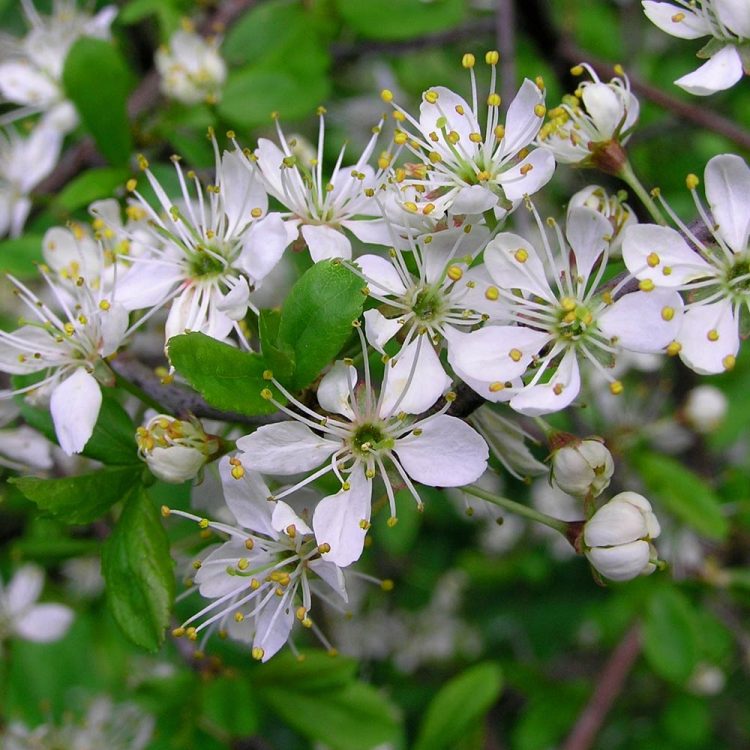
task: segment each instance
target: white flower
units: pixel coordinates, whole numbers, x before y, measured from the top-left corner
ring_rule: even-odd
[[[599,509],[585,525],[583,535],[584,551],[591,564],[606,578],[616,581],[626,581],[641,575],[648,575],[656,569],[656,551],[650,541],[659,536],[660,527],[649,502],[642,496],[633,492],[621,492]]]
[[[288,242],[287,232],[278,214],[267,215],[268,199],[261,182],[240,150],[220,154],[214,138],[216,161],[216,184],[203,187],[194,172],[183,173],[178,159],[174,160],[182,194],[182,203],[174,203],[141,158],[141,164],[159,202],[160,211],[151,206],[138,191],[133,191],[148,219],[147,226],[110,225],[115,233],[144,247],[146,251],[132,257],[132,267],[118,282],[117,299],[129,310],[158,307],[172,299],[165,330],[165,340],[187,331],[200,331],[216,339],[225,339],[233,328],[244,343],[244,337],[238,324],[252,306],[250,295],[278,262]]]
[[[53,171],[60,154],[64,136],[56,129],[39,125],[28,136],[23,137],[12,127],[0,131],[0,237],[6,235],[17,236],[21,233],[32,206],[31,191]]]
[[[750,73],[750,63],[747,56],[747,45],[750,40],[750,6],[743,0],[676,0],[672,2],[658,2],[651,0],[644,0],[643,7],[648,18],[662,30],[674,36],[685,39],[695,39],[706,36],[712,37],[702,50],[698,51],[698,57],[709,59],[695,71],[676,80],[677,85],[695,95],[707,95],[730,88],[742,78],[743,73]]]
[[[25,425],[16,428],[0,429],[0,465],[19,471],[40,470],[52,469],[53,463],[51,452],[51,443],[34,429]],[[8,401],[0,400],[0,427],[4,427],[17,417],[20,411],[16,405]]]
[[[698,177],[689,174],[687,181],[704,226],[694,231],[683,224],[662,200],[680,230],[648,224],[628,227],[623,239],[623,258],[629,270],[644,284],[687,291],[689,295],[681,328],[667,352],[679,355],[686,364],[700,374],[719,373],[734,366],[740,343],[740,319],[750,311],[750,170],[741,157],[726,154],[713,157],[705,168],[705,191],[710,213],[706,211],[697,195]]]
[[[582,81],[574,94],[565,97],[560,105],[549,112],[549,120],[539,132],[539,143],[551,151],[559,163],[582,165],[594,165],[610,173],[616,173],[621,165],[620,160],[625,158],[620,146],[625,144],[637,122],[639,114],[639,102],[630,90],[629,82],[619,65],[615,69],[622,77],[615,77],[608,83],[601,82],[594,70],[587,63],[573,67],[572,72],[578,75],[587,70],[592,80]]]
[[[365,385],[357,391],[357,370],[344,362],[337,362],[320,382],[317,394],[318,402],[324,411],[338,416],[325,416],[310,409],[295,399],[274,380],[274,384],[299,411],[294,411],[273,402],[296,420],[264,426],[237,441],[240,462],[264,473],[286,475],[313,472],[289,489],[274,496],[279,498],[331,471],[342,482],[340,491],[323,499],[316,508],[312,523],[317,541],[330,547],[322,557],[342,567],[357,560],[362,552],[371,512],[372,481],[379,473],[385,485],[392,519],[396,518],[395,495],[385,464],[391,464],[420,507],[421,500],[412,480],[437,487],[461,486],[477,479],[487,467],[488,449],[483,439],[463,421],[445,414],[449,404],[431,416],[415,421],[407,416],[425,411],[434,403],[435,397],[425,398],[425,385],[414,377],[411,364],[405,364],[403,373],[399,371],[405,356],[394,366],[388,365],[379,398],[373,392],[364,344],[365,357]]]
[[[580,391],[579,357],[587,360],[609,379],[613,392],[619,393],[623,387],[604,367],[612,367],[618,348],[640,351],[660,351],[671,341],[679,327],[682,302],[678,294],[654,290],[633,292],[614,299],[629,279],[625,279],[608,291],[598,289],[608,262],[611,225],[601,214],[586,208],[575,208],[569,212],[565,238],[552,220],[559,251],[555,254],[532,205],[541,229],[542,248],[540,252],[518,235],[503,232],[494,238],[485,251],[485,264],[515,325],[489,325],[472,333],[454,335],[448,358],[456,374],[487,400],[509,402],[511,407],[527,415],[537,415],[560,410],[570,404]],[[527,383],[520,380],[529,367],[535,368]]]
[[[355,164],[350,166],[343,166],[345,146],[341,149],[330,177],[324,179],[323,173],[325,134],[324,108],[320,108],[318,112],[320,122],[317,148],[311,155],[294,139],[288,140],[276,119],[279,146],[267,139],[259,139],[255,155],[255,161],[269,193],[289,210],[284,214],[291,241],[299,235],[306,244],[313,261],[352,257],[351,241],[344,230],[366,243],[385,244],[389,243],[389,235],[384,221],[379,218],[379,210],[372,197],[381,183],[391,156],[380,156],[377,172],[368,163],[376,146],[382,123],[376,127],[368,144]]]
[[[396,170],[394,181],[400,189],[419,186],[419,199],[404,201],[404,208],[427,215],[460,214],[478,214],[492,209],[502,218],[525,196],[535,193],[548,182],[554,171],[554,160],[549,152],[543,149],[528,150],[540,130],[545,112],[543,88],[526,78],[508,109],[504,126],[499,120],[500,96],[495,92],[497,52],[488,52],[485,59],[491,67],[490,93],[486,99],[479,100],[474,70],[474,55],[464,55],[463,64],[471,73],[472,105],[448,88],[440,86],[424,91],[418,120],[396,104],[394,116],[404,129],[396,133],[395,142],[404,145],[420,161]],[[393,102],[392,92],[385,90],[381,96],[387,102]],[[483,133],[480,123],[485,107],[487,112]]]
[[[62,312],[59,316],[21,282],[9,276],[18,296],[30,312],[31,318],[12,333],[0,331],[0,371],[16,375],[43,373],[43,378],[33,384],[2,394],[7,396],[31,392],[48,399],[59,445],[67,455],[80,452],[89,440],[97,420],[102,399],[100,384],[112,385],[114,377],[103,359],[115,353],[128,333],[128,313],[99,288],[91,288],[82,277],[78,277],[79,283],[63,286],[42,269],[43,275]]]
[[[258,473],[244,470],[239,459],[224,457],[219,465],[226,504],[236,520],[236,525],[209,521],[179,510],[163,509],[164,515],[174,514],[194,520],[204,529],[210,528],[229,538],[195,563],[194,587],[202,597],[213,601],[188,619],[172,633],[178,637],[186,635],[193,641],[205,630],[204,643],[212,631],[218,629],[239,640],[252,643],[252,657],[267,662],[289,639],[295,620],[312,630],[325,644],[329,645],[311,618],[312,594],[330,588],[344,604],[347,596],[343,574],[338,566],[322,558],[322,548],[317,545],[307,521],[285,502],[269,502],[270,490]]]
[[[614,471],[614,463],[610,452],[601,440],[592,438],[570,440],[552,453],[552,477],[555,484],[566,493],[582,497],[597,497],[608,487]]]
[[[161,88],[166,95],[186,104],[196,104],[203,101],[216,102],[220,96],[220,90],[226,78],[227,71],[226,66],[218,50],[218,40],[206,40],[189,28],[174,32],[167,45],[157,50],[155,57],[155,65],[161,77]]]
[[[574,194],[570,199],[568,205],[568,212],[572,209],[578,207],[585,207],[597,211],[610,221],[612,230],[611,234],[610,251],[611,256],[617,255],[621,252],[622,238],[625,228],[638,222],[637,217],[628,204],[624,202],[626,194],[623,190],[610,196],[603,187],[596,185],[590,185]]]
[[[706,434],[714,431],[721,423],[725,416],[728,409],[728,400],[721,390],[712,385],[704,384],[692,389],[688,394],[683,410],[683,414],[686,421],[697,433]]]
[[[167,415],[159,414],[150,418],[146,424],[137,429],[136,436],[140,456],[147,464],[151,472],[161,480],[171,483],[181,483],[196,477],[210,457],[218,451],[220,446],[218,438],[207,435],[197,420],[179,420]]]
[[[24,39],[7,43],[7,56],[0,65],[0,95],[7,101],[23,105],[11,115],[18,118],[39,112],[48,112],[45,122],[65,133],[76,127],[79,118],[71,104],[65,99],[61,83],[65,60],[70,49],[76,40],[83,36],[105,39],[109,38],[109,28],[117,12],[114,5],[103,7],[95,17],[78,11],[75,0],[54,0],[52,16],[42,16],[34,6],[32,0],[22,0],[23,9],[31,29]]]
[[[35,565],[26,565],[18,570],[6,587],[0,582],[0,639],[13,636],[36,642],[49,642],[62,638],[72,622],[74,612],[66,606],[59,604],[37,604],[44,582],[44,572]]]

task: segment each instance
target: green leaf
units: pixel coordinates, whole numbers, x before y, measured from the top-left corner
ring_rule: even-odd
[[[215,726],[235,737],[245,737],[253,735],[258,731],[260,720],[259,709],[252,690],[243,675],[231,677],[219,677],[204,684],[201,704],[203,708],[205,718]]]
[[[633,461],[649,491],[649,499],[659,504],[706,537],[719,540],[725,538],[728,532],[728,521],[722,513],[722,506],[717,496],[704,480],[672,458],[652,452],[644,452],[635,456]]]
[[[467,670],[447,683],[437,694],[428,706],[413,750],[451,750],[461,738],[478,722],[497,700],[502,687],[502,675],[498,666],[490,662],[484,662]]]
[[[124,498],[139,480],[139,474],[135,472],[132,467],[108,467],[99,471],[82,475],[57,479],[43,479],[31,477],[19,477],[9,479],[12,483],[16,484],[23,494],[40,508],[62,521],[72,524],[85,524],[96,520],[116,502]]]
[[[82,37],[73,45],[66,58],[63,74],[63,83],[67,97],[74,103],[84,125],[93,137],[101,153],[114,165],[127,165],[133,146],[126,106],[127,98],[133,83],[133,75],[119,52],[110,42],[90,37]]]
[[[447,29],[459,23],[464,17],[466,8],[464,0],[434,0],[428,3],[413,2],[415,0],[368,0],[364,3],[359,0],[335,0],[336,7],[345,21],[357,32],[366,38],[386,40],[403,40],[421,36]]]
[[[98,418],[91,437],[82,451],[82,455],[98,460],[107,465],[133,465],[139,463],[135,438],[135,426],[130,417],[116,398],[108,393],[106,389],[102,389],[103,398]],[[50,413],[46,410],[34,407],[19,396],[15,400],[25,421],[52,441],[56,441],[55,429]],[[25,376],[12,378],[14,387],[30,383]]]
[[[300,389],[312,382],[326,365],[335,357],[352,334],[352,324],[361,314],[365,299],[362,293],[364,282],[341,263],[336,261],[324,261],[313,266],[293,286],[282,308],[278,337],[280,343],[294,351],[295,371],[289,385],[295,390]]]
[[[282,314],[277,310],[261,310],[259,318],[259,336],[263,355],[276,378],[283,382],[289,381],[293,373],[295,365],[294,358],[294,350],[288,345],[278,340],[278,333]]]
[[[168,343],[169,358],[174,367],[186,378],[192,387],[199,391],[209,404],[219,409],[249,415],[273,413],[277,408],[259,394],[272,385],[262,377],[268,366],[264,358],[257,354],[244,352],[200,333],[190,333],[171,338]]]
[[[169,542],[157,510],[143,487],[136,487],[125,502],[123,511],[111,535],[104,545],[102,552],[102,570],[106,584],[107,603],[119,627],[132,642],[150,651],[156,651],[163,642],[174,595],[175,583],[169,551]]]
[[[352,659],[338,655],[333,656],[319,650],[310,650],[301,652],[302,660],[288,651],[283,651],[268,662],[259,666],[253,671],[252,678],[253,684],[259,687],[280,688],[288,687],[296,690],[312,692],[343,687],[354,680],[358,664]]]
[[[111,197],[115,190],[127,180],[130,174],[128,169],[120,167],[102,167],[87,170],[83,174],[71,181],[55,199],[56,204],[64,211],[71,212],[88,205],[96,200]]]
[[[655,672],[666,679],[682,685],[692,675],[699,657],[699,627],[695,612],[689,600],[677,589],[666,587],[660,587],[653,591],[646,608],[643,630],[643,649],[648,662]]]
[[[400,722],[396,708],[374,688],[363,683],[355,682],[336,690],[325,690],[308,692],[292,686],[277,688],[264,687],[260,692],[261,698],[290,726],[306,737],[324,744],[334,750],[371,750],[378,745],[396,742],[400,734]]]
[[[4,240],[0,242],[0,270],[23,279],[33,277],[38,277],[38,270],[34,263],[42,261],[42,251],[43,235],[30,234],[21,237]]]

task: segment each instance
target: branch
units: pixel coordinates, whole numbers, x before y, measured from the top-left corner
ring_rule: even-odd
[[[593,693],[588,703],[578,718],[571,732],[560,750],[590,750],[608,714],[622,690],[629,674],[640,653],[641,648],[639,628],[634,624],[626,633],[608,660],[599,676]]]

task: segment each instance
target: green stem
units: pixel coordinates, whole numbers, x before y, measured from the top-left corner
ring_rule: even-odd
[[[169,413],[169,410],[159,403],[137,386],[117,372],[112,370],[115,377],[115,382],[116,386],[120,387],[136,397],[142,402],[162,414]]]
[[[617,176],[627,184],[633,191],[657,223],[661,225],[667,225],[665,218],[658,206],[635,174],[629,161],[626,161],[621,168]]]
[[[483,212],[483,217],[487,226],[492,234],[497,227],[499,222],[495,216],[493,209],[489,209]]]
[[[510,499],[493,494],[474,485],[462,486],[463,491],[503,508],[511,512],[547,526],[559,532],[567,538],[567,523],[524,505]]]
[[[552,433],[557,431],[554,428],[545,420],[541,417],[537,416],[532,418],[535,423],[542,431],[546,438]]]

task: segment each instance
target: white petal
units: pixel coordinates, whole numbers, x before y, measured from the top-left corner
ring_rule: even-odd
[[[318,466],[331,456],[341,447],[341,443],[328,440],[317,435],[306,426],[298,422],[286,422],[262,426],[253,433],[237,440],[237,447],[244,453],[247,460],[246,468],[268,474],[293,474],[310,470]]]
[[[427,335],[420,335],[407,346],[387,366],[386,380],[379,413],[383,417],[401,411],[411,414],[419,414],[430,408],[449,387],[452,381],[445,371]]]
[[[626,502],[612,501],[602,506],[586,524],[584,530],[584,541],[586,545],[591,547],[620,545],[644,538],[649,534],[644,515],[641,510]]]
[[[331,413],[340,414],[353,421],[354,415],[350,403],[350,397],[357,383],[357,372],[356,368],[341,361],[336,361],[329,371],[323,376],[318,387],[317,394],[318,402],[323,409]]]
[[[56,273],[67,272],[73,277],[80,276],[89,281],[101,273],[101,253],[97,245],[91,237],[83,236],[79,241],[70,230],[60,227],[54,227],[46,231],[42,244],[44,260]]]
[[[35,606],[14,623],[14,632],[20,637],[32,641],[44,643],[54,641],[62,637],[68,629],[73,619],[73,610],[61,604],[42,604]]]
[[[391,262],[380,256],[368,254],[358,257],[355,262],[366,278],[368,285],[374,293],[383,296],[401,296],[407,291],[400,274]]]
[[[311,534],[312,531],[303,519],[293,510],[291,506],[282,501],[275,501],[272,517],[272,523],[274,530],[287,534],[290,526],[294,527],[295,533],[304,534]]]
[[[746,40],[750,38],[750,4],[745,0],[714,0],[714,6],[720,21],[732,32],[737,36]]]
[[[488,320],[498,323],[511,321],[507,303],[495,293],[498,289],[483,263],[469,269],[457,284],[457,288],[465,287],[460,297],[460,306],[488,316]],[[493,291],[488,295],[489,290]]]
[[[569,349],[559,364],[557,370],[548,383],[541,385],[528,386],[510,400],[510,406],[517,411],[528,416],[537,416],[561,410],[570,404],[580,392],[580,373],[574,349]]]
[[[102,400],[102,396],[99,384],[83,367],[79,367],[66,379],[53,390],[50,401],[50,410],[59,444],[63,451],[69,455],[81,452],[91,436],[99,414]]]
[[[352,255],[351,242],[343,233],[325,225],[301,224],[300,231],[307,245],[313,261],[317,263],[322,260],[339,258],[350,259]]]
[[[358,467],[349,476],[350,489],[340,491],[333,495],[323,498],[316,509],[313,518],[313,527],[318,544],[330,544],[330,552],[322,555],[323,559],[341,567],[345,567],[358,560],[362,553],[371,510],[372,481],[366,478],[362,467]]]
[[[266,662],[279,651],[289,638],[295,620],[294,607],[290,597],[286,596],[278,598],[274,596],[263,608],[257,619],[256,631],[253,643],[253,648],[261,648],[263,652],[262,662]]]
[[[623,102],[611,86],[605,83],[590,83],[583,87],[582,97],[584,105],[603,141],[609,140],[614,134],[624,115],[624,109]]]
[[[125,274],[119,276],[114,298],[128,310],[134,310],[152,307],[162,302],[169,293],[184,279],[183,272],[178,264],[170,265],[145,261],[137,261]]]
[[[736,357],[740,345],[738,329],[738,322],[734,317],[731,304],[727,299],[716,303],[689,308],[683,317],[683,323],[677,341],[681,344],[680,357],[691,369],[700,374],[711,374],[723,372],[727,369],[727,357]]]
[[[534,194],[550,181],[555,169],[555,158],[548,149],[537,148],[520,162],[499,175],[498,180],[507,198],[512,201],[521,200],[524,196]]]
[[[308,567],[323,580],[346,602],[348,602],[348,594],[347,594],[343,572],[340,567],[331,562],[320,559],[315,559],[308,562]]]
[[[111,304],[107,310],[100,309],[97,313],[99,320],[101,339],[101,343],[99,347],[99,352],[103,358],[115,353],[122,343],[129,324],[129,315],[126,309],[120,304]]]
[[[695,71],[676,80],[675,84],[692,94],[700,96],[709,95],[729,88],[739,81],[743,75],[743,69],[741,59],[738,51],[733,45],[727,45],[715,54]]]
[[[449,487],[465,485],[478,479],[486,470],[489,453],[489,449],[483,438],[472,428],[462,420],[448,415],[441,415],[414,426],[421,430],[421,434],[410,433],[404,438],[397,440],[394,451],[408,475],[417,481],[429,486]]]
[[[244,277],[240,277],[225,295],[218,297],[216,304],[217,309],[232,320],[237,321],[242,320],[245,316],[248,310],[250,291],[247,281]]]
[[[617,339],[617,345],[629,350],[639,352],[658,352],[667,347],[677,337],[682,320],[683,301],[676,291],[655,289],[650,292],[640,291],[624,295],[602,313],[598,318],[599,327],[606,336]]]
[[[256,471],[250,470],[250,460],[242,476],[237,480],[231,473],[233,466],[230,462],[229,456],[225,456],[220,460],[219,468],[225,502],[239,524],[245,529],[264,534],[272,538],[277,536],[272,524],[273,503],[268,500],[271,493],[262,476]],[[240,454],[240,460],[245,458],[244,454]]]
[[[500,149],[504,159],[515,154],[530,143],[536,136],[542,124],[544,118],[539,116],[536,111],[537,105],[544,104],[544,93],[529,79],[525,79],[518,92],[510,104],[506,117],[505,128],[505,134]]]
[[[8,585],[4,597],[7,608],[6,614],[12,619],[18,616],[34,604],[40,596],[44,583],[44,572],[39,566],[28,564],[21,567],[15,574]]]
[[[242,241],[243,249],[235,264],[239,268],[245,271],[255,285],[261,281],[274,269],[281,259],[286,248],[290,244],[289,227],[279,213],[274,212],[254,223],[245,233]]]
[[[750,230],[750,200],[750,169],[741,157],[730,154],[724,154],[712,158],[708,163],[705,170],[705,193],[716,224],[718,233],[735,253],[740,254],[746,252]]]
[[[454,214],[479,214],[491,209],[498,204],[499,197],[484,185],[473,185],[459,188],[455,193],[452,201],[449,207],[450,212]]]
[[[30,325],[24,325],[12,333],[14,341],[10,342],[0,339],[0,371],[12,374],[26,374],[40,371],[50,365],[64,362],[70,353],[65,342],[57,342],[49,332],[39,327]],[[43,355],[39,359],[32,355],[37,352]],[[24,355],[24,360],[19,359],[19,355]]]
[[[383,354],[385,344],[393,338],[403,326],[403,324],[398,317],[389,319],[384,316],[378,310],[372,309],[364,312],[363,316],[365,319],[365,329],[367,341],[375,348]]]
[[[388,222],[382,219],[355,220],[342,220],[341,225],[351,232],[357,239],[366,244],[372,244],[390,246],[393,242],[392,234],[389,228]]]
[[[651,554],[651,547],[648,542],[640,540],[610,548],[597,547],[587,551],[586,556],[597,570],[608,579],[615,581],[626,581],[646,572]]]
[[[256,178],[256,173],[248,167],[244,158],[237,152],[224,151],[221,160],[220,169],[221,181],[219,186],[221,199],[228,223],[228,232],[232,235],[253,219],[251,211],[259,208],[264,215],[267,210],[268,206],[267,195],[260,180]]]
[[[609,221],[600,213],[587,207],[569,209],[566,225],[566,236],[575,257],[577,274],[585,280],[589,278],[592,268],[608,244],[608,239],[612,234],[612,227]]]
[[[255,153],[257,159],[256,163],[260,170],[270,192],[288,208],[294,209],[294,206],[287,203],[287,192],[282,181],[281,172],[283,165],[284,154],[274,142],[264,138],[260,138]],[[296,170],[286,169],[285,176],[296,183],[295,187],[306,193],[298,178]]]
[[[471,133],[480,132],[478,123],[469,104],[460,96],[449,89],[438,85],[430,90],[438,96],[436,103],[431,103],[423,98],[420,107],[420,129],[429,143],[433,144],[436,151],[450,160],[454,159],[453,149],[448,145],[442,131],[458,133],[460,147],[471,155],[476,152],[477,146],[471,142],[469,137]],[[437,134],[438,140],[434,142],[429,138],[432,133]],[[439,121],[444,121],[442,130],[438,125]]]
[[[648,224],[640,224],[627,227],[623,236],[622,253],[627,269],[639,279],[651,279],[657,287],[677,287],[695,279],[713,275],[715,270],[696,252],[691,249],[680,234],[672,228]]]
[[[503,289],[518,289],[529,292],[555,304],[556,299],[546,279],[544,267],[534,248],[524,239],[518,235],[510,233],[500,233],[487,246],[484,257],[486,268],[498,286]]]
[[[61,97],[59,89],[51,79],[25,61],[10,60],[0,65],[0,93],[5,100],[22,105],[28,105],[44,109],[48,108]]]
[[[683,39],[694,39],[711,34],[711,27],[701,14],[692,11],[681,5],[665,2],[656,2],[652,0],[645,0],[642,4],[646,15],[654,24],[667,33]],[[683,19],[678,21],[672,20],[676,17]]]
[[[51,453],[51,445],[47,439],[30,427],[24,425],[14,429],[0,431],[0,463],[5,459],[9,459],[22,465],[34,469],[49,469],[53,467],[53,461]]]
[[[201,558],[202,565],[194,576],[194,580],[202,597],[207,598],[217,598],[233,592],[238,593],[247,591],[247,580],[226,574],[226,569],[229,564],[225,560],[232,560],[235,564],[241,559],[252,560],[252,565],[259,566],[267,562],[266,556],[262,554],[258,555],[257,548],[251,551],[247,549],[243,540],[232,539],[226,543],[208,548],[209,552],[203,551]]]

